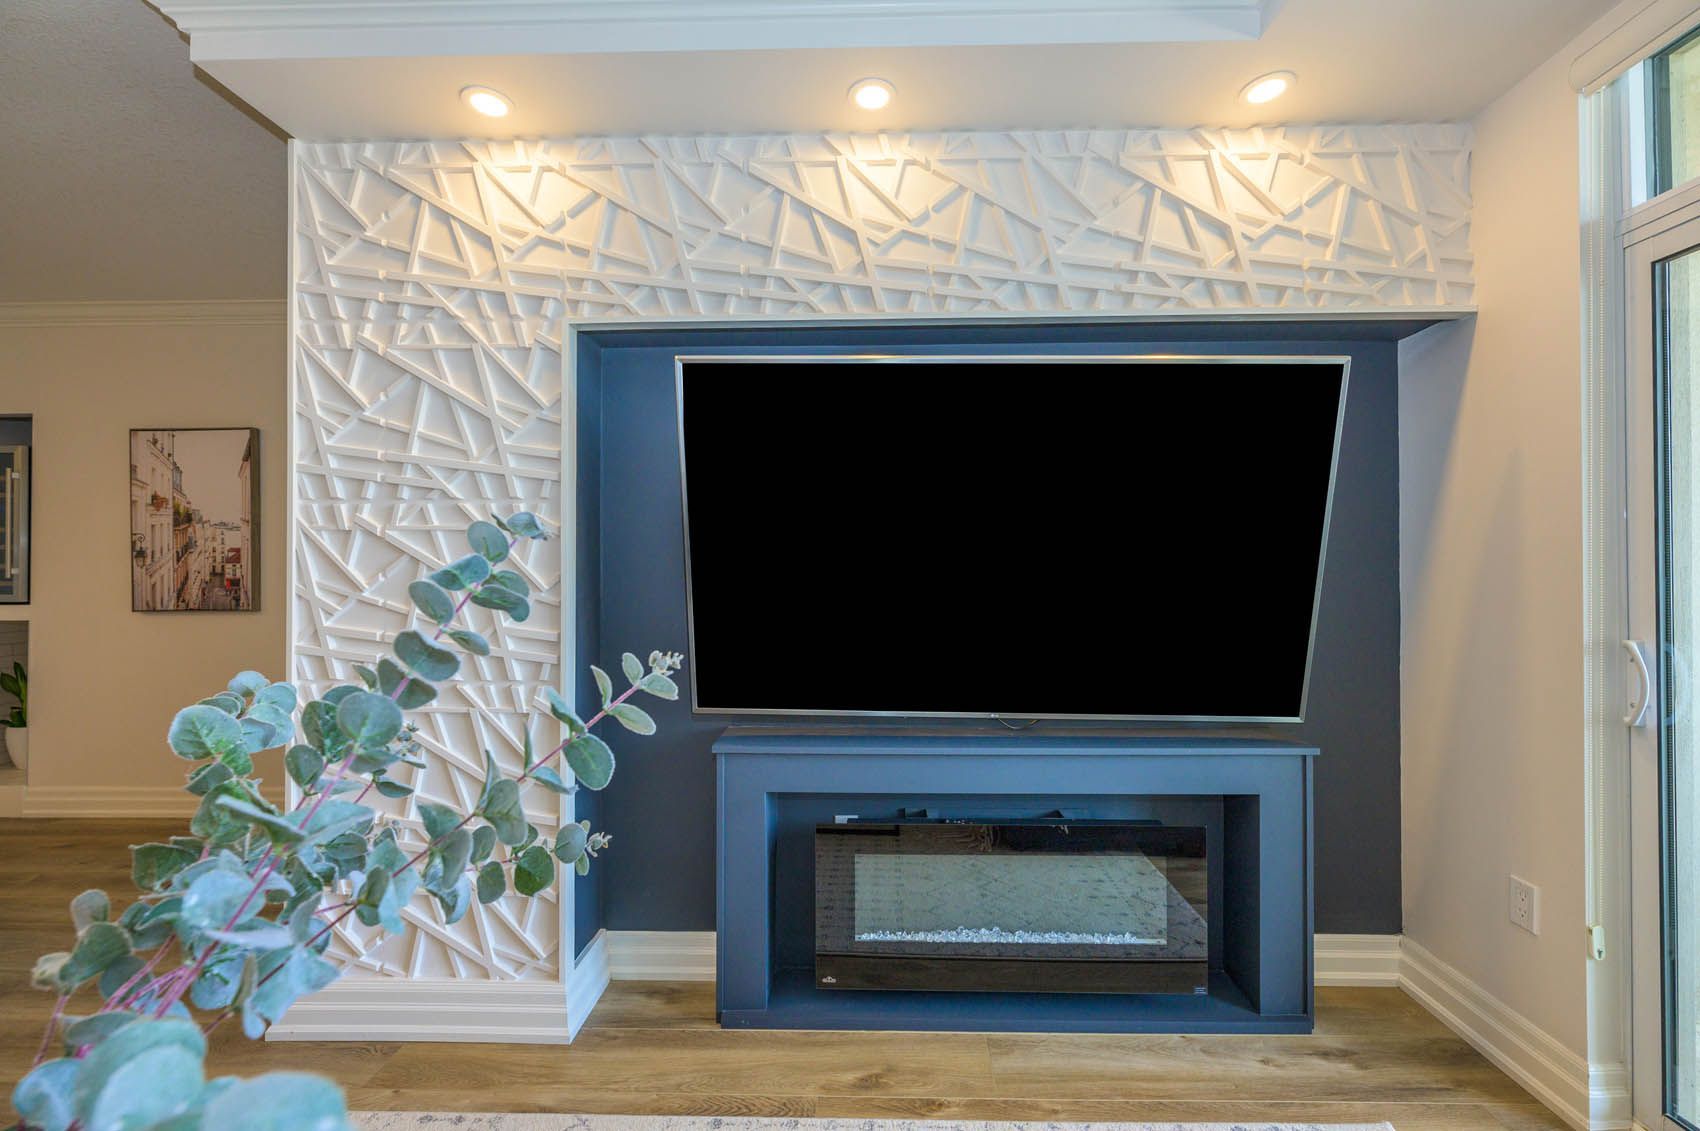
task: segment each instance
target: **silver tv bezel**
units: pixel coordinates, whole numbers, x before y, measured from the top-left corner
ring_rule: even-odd
[[[1306,721],[1320,603],[1331,525],[1342,433],[1349,393],[1351,359],[1349,355],[1140,354],[1136,355],[1012,354],[873,354],[681,354],[675,356],[675,398],[686,580],[687,628],[687,673],[693,715],[841,718],[1020,720],[1213,724],[1298,724]],[[1338,367],[1342,380],[1335,427],[1299,713],[1295,716],[1174,715],[915,711],[881,710],[704,707],[700,704],[696,678],[695,614],[691,558],[688,489],[684,428],[684,380],[686,364],[777,364],[802,363],[827,365],[849,363],[922,365],[946,363],[1003,364],[1065,363],[1076,364],[1167,364],[1308,365]]]

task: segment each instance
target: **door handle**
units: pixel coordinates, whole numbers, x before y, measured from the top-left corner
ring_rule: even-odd
[[[1639,689],[1630,691],[1628,702],[1628,711],[1623,718],[1624,724],[1631,727],[1640,727],[1644,725],[1654,691],[1654,684],[1646,657],[1644,646],[1640,641],[1626,639],[1621,642],[1639,676]]]

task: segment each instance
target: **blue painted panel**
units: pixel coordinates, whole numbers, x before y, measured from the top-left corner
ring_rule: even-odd
[[[672,358],[679,353],[783,351],[801,353],[888,349],[914,352],[1095,353],[1139,352],[1351,354],[1353,368],[1317,635],[1308,721],[1298,727],[1232,729],[1231,737],[1276,736],[1323,747],[1330,755],[1316,766],[1316,897],[1322,930],[1392,934],[1400,929],[1398,663],[1397,338],[1421,328],[1422,323],[1307,323],[1140,325],[777,328],[728,330],[615,330],[580,335],[599,344],[593,357],[581,352],[581,432],[581,450],[598,450],[600,520],[594,535],[600,574],[596,636],[581,638],[603,666],[616,669],[620,651],[684,646],[686,627]],[[611,929],[704,930],[714,922],[712,865],[714,772],[708,748],[728,719],[693,719],[686,703],[656,704],[660,733],[648,739],[615,732],[620,772],[602,800],[602,823],[616,836],[615,849],[599,863],[604,919]],[[593,379],[599,381],[599,417],[582,400]],[[1148,544],[1161,547],[1161,531],[1152,531]],[[1083,729],[1044,723],[1042,731]]]

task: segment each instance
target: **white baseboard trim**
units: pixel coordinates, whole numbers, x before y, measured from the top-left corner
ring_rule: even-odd
[[[1394,987],[1400,984],[1401,938],[1397,935],[1347,934],[1319,934],[1314,937],[1315,982],[1320,986]]]
[[[200,801],[179,787],[56,787],[28,786],[23,789],[20,815],[25,818],[49,818],[74,817],[147,819],[152,818],[188,818],[193,815]]]
[[[559,982],[472,982],[359,978],[348,978],[297,1002],[266,1034],[267,1041],[396,1041],[556,1044],[570,1043],[567,987]]]
[[[606,931],[610,975],[614,980],[713,981],[716,973],[715,933],[711,931]],[[1398,935],[1317,935],[1316,944],[1317,984],[1335,986],[1398,986],[1400,942]]]
[[[598,932],[592,941],[576,959],[568,987],[567,1004],[568,1040],[575,1039],[610,983],[609,938],[606,930]]]
[[[692,981],[714,981],[716,976],[715,931],[610,931],[605,933],[608,941],[608,959],[611,977],[616,980]]]
[[[1402,943],[1399,984],[1403,990],[1578,1131],[1618,1131],[1632,1127],[1627,1073],[1623,1065],[1594,1065],[1408,937]]]
[[[177,301],[100,301],[0,302],[0,326],[48,326],[201,325],[285,325],[288,303],[284,300],[209,299]]]

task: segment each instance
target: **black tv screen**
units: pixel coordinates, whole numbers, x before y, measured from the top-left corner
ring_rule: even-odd
[[[693,710],[706,713],[1256,721],[1302,720],[1348,363],[1341,357],[1172,358],[877,358],[870,357],[679,358],[678,380]]]

